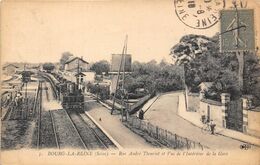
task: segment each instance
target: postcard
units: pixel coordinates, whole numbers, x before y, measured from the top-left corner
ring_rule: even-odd
[[[2,0],[0,17],[1,101],[1,165],[68,164],[164,164],[193,164],[204,165],[212,164],[260,165],[260,159],[260,39],[260,0],[254,0],[53,0]]]

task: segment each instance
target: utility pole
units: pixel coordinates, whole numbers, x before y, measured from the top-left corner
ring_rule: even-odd
[[[113,114],[115,102],[117,92],[120,78],[121,73],[120,73],[122,68],[122,64],[123,66],[123,81],[124,81],[124,71],[125,62],[124,58],[125,60],[125,56],[127,48],[127,41],[128,37],[126,34],[126,36],[122,52],[120,64],[118,72],[117,80],[116,81],[116,87],[115,92],[113,98],[113,102],[111,111],[111,115]],[[123,83],[122,81],[122,87],[124,83],[124,82]],[[122,63],[124,62],[124,63],[123,65]]]
[[[236,56],[238,60],[239,65],[238,76],[238,80],[239,86],[241,91],[243,91],[243,81],[244,77],[243,79],[244,71],[244,52],[245,51],[241,50],[242,51],[236,50]],[[236,14],[235,16],[236,22],[237,27],[239,27],[240,23],[239,22],[239,15],[237,7],[236,1],[234,1],[232,2],[235,8]],[[236,48],[239,48],[239,29],[236,29],[235,31],[237,36],[236,36],[235,40],[236,44]]]
[[[77,90],[79,90],[79,70],[80,66],[79,65],[79,60],[78,58],[77,68],[77,72],[76,76],[77,74],[76,78]]]
[[[28,105],[27,92],[27,88],[28,78],[26,72],[26,64],[24,64],[24,78],[25,82],[24,80],[25,84],[25,96],[26,108],[27,113],[28,111]]]

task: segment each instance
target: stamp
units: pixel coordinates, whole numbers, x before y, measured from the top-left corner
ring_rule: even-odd
[[[213,26],[218,22],[219,18],[219,10],[225,8],[225,0],[199,0],[201,1],[195,0],[174,0],[175,11],[177,16],[183,23],[189,27],[196,29],[205,29],[209,28]]]

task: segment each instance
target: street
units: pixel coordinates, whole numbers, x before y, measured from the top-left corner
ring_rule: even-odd
[[[243,142],[220,135],[212,135],[209,133],[206,134],[202,133],[201,128],[198,127],[192,124],[186,120],[177,115],[178,105],[178,98],[179,93],[175,92],[171,92],[173,93],[166,94],[159,97],[158,99],[150,108],[145,114],[144,116],[145,120],[147,120],[151,123],[160,127],[161,128],[166,129],[171,132],[195,141],[207,146],[212,149],[239,149],[241,144],[245,144]]]

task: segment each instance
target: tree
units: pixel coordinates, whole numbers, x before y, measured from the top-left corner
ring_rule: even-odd
[[[214,46],[214,45],[216,42],[216,37],[211,38],[201,35],[196,35],[190,34],[192,35],[187,35],[182,37],[180,40],[180,42],[173,46],[170,51],[170,55],[171,55],[175,64],[179,65],[188,63],[192,61],[197,57],[198,57],[209,50],[208,47]]]
[[[102,61],[99,61],[93,64],[90,68],[90,70],[97,72],[95,73],[99,75],[101,75],[104,71],[107,75],[110,69],[110,65],[109,62],[105,60],[100,60]]]
[[[245,62],[244,87],[245,91],[241,91],[238,84],[238,70],[239,64],[236,55],[233,53],[220,53],[219,49],[219,45],[218,34],[217,34],[211,38],[199,35],[189,35],[182,37],[179,43],[172,47],[170,54],[173,58],[176,65],[184,65],[185,69],[185,80],[186,84],[192,92],[198,92],[199,90],[198,85],[202,82],[213,82],[213,85],[210,89],[207,94],[210,98],[211,93],[217,101],[220,99],[220,95],[222,92],[226,92],[230,93],[232,98],[235,99],[241,96],[242,92],[245,94],[252,94],[253,83],[255,85],[255,80],[252,75],[255,69],[258,62],[257,56],[252,53],[246,52],[245,55]]]
[[[155,60],[146,63],[134,62],[133,61],[132,69],[132,73],[131,75],[127,75],[125,81],[126,79],[125,86],[126,90],[131,93],[134,93],[137,88],[144,88],[146,92],[153,93],[154,91],[161,92],[166,92],[170,91],[183,89],[183,83],[181,77],[181,68],[178,66],[170,65],[170,64],[163,61],[162,62],[158,64]]]
[[[62,55],[60,61],[60,70],[64,70],[65,68],[65,64],[69,58],[70,59],[72,56],[73,58],[73,54],[69,52],[66,52],[62,53]]]
[[[50,71],[54,70],[55,66],[53,63],[44,63],[43,65],[43,69],[47,71],[48,72],[52,72]]]

